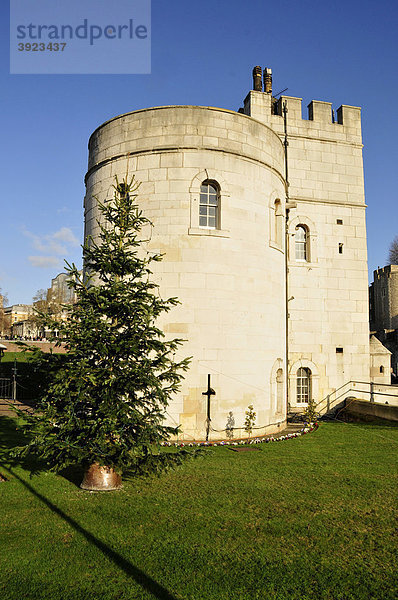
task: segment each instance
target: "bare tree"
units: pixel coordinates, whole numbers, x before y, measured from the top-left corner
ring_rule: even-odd
[[[35,335],[46,337],[51,333],[45,326],[45,321],[51,318],[54,323],[60,323],[65,320],[66,316],[65,306],[63,302],[62,294],[56,290],[55,291],[51,289],[39,289],[33,297],[33,312],[28,319],[32,326],[36,331]],[[56,335],[56,330],[53,330],[52,334]]]
[[[10,332],[10,328],[11,324],[10,320],[10,316],[5,314],[5,308],[8,303],[8,298],[6,294],[2,294],[1,287],[0,290],[0,336],[8,335]]]
[[[33,305],[36,309],[37,310],[45,313],[48,306],[47,291],[47,290],[43,289],[39,289],[33,297]]]
[[[398,236],[396,236],[393,240],[390,245],[389,251],[389,255],[388,260],[389,260],[389,264],[398,265]]]

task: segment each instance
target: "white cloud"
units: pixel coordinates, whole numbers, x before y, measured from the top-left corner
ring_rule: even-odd
[[[33,248],[40,252],[62,256],[68,254],[69,250],[68,246],[75,247],[79,245],[79,241],[73,233],[71,229],[66,227],[62,227],[56,232],[42,236],[39,236],[25,229],[23,231],[24,235],[32,240],[32,244]]]
[[[72,247],[79,246],[79,241],[73,233],[71,229],[67,227],[61,227],[60,229],[50,234],[39,236],[23,228],[23,234],[31,240],[33,249],[47,256],[29,256],[28,258],[32,265],[36,267],[47,267],[59,265],[60,262],[58,257],[64,257],[68,255]]]
[[[71,229],[66,227],[62,227],[62,228],[53,234],[52,233],[52,238],[55,240],[63,241],[63,242],[71,244],[72,246],[76,246],[80,245],[78,240],[73,233]]]
[[[28,259],[32,265],[33,267],[44,268],[54,267],[59,266],[60,262],[60,261],[57,257],[51,256],[29,256]]]

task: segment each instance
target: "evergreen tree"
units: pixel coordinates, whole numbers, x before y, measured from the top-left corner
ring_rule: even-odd
[[[42,314],[47,329],[57,329],[67,354],[46,354],[36,351],[36,361],[46,367],[46,379],[43,392],[34,414],[28,417],[27,429],[32,437],[28,445],[18,451],[20,456],[32,453],[42,458],[56,471],[72,464],[107,466],[119,473],[127,469],[143,472],[158,472],[173,463],[180,462],[185,452],[159,454],[158,445],[179,429],[163,425],[165,411],[171,398],[178,390],[184,371],[188,368],[189,358],[176,362],[173,357],[183,340],[177,339],[168,341],[156,324],[158,316],[178,304],[177,298],[161,299],[157,285],[151,281],[151,263],[162,260],[162,255],[145,252],[142,243],[143,228],[152,225],[135,203],[139,184],[132,178],[129,182],[126,177],[121,184],[116,178],[113,201],[97,204],[102,217],[98,223],[99,231],[98,242],[89,238],[83,248],[85,276],[81,276],[74,264],[68,265],[69,285],[76,293],[77,303],[65,307],[67,318],[64,322],[52,321],[51,316]]]

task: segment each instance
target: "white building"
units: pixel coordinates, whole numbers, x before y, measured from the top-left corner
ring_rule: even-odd
[[[308,118],[302,118],[301,98],[272,96],[271,70],[264,69],[264,92],[259,67],[254,68],[254,90],[249,92],[239,112],[214,107],[170,106],[138,110],[111,119],[96,129],[89,140],[89,163],[86,177],[85,234],[96,236],[98,212],[95,199],[111,198],[115,174],[121,179],[129,170],[141,183],[139,203],[154,226],[148,249],[166,254],[163,262],[157,263],[155,275],[163,297],[177,296],[182,303],[163,318],[161,325],[170,336],[187,338],[180,356],[194,356],[181,391],[167,411],[170,424],[181,423],[184,439],[203,438],[206,427],[207,398],[202,394],[207,388],[207,374],[216,393],[211,400],[212,438],[223,436],[230,411],[237,427],[243,425],[245,409],[252,403],[257,414],[258,433],[275,431],[286,419],[287,408],[302,408],[310,398],[319,401],[350,380],[370,381],[367,263],[360,108],[342,105],[335,115],[329,102],[313,101],[308,105]]]

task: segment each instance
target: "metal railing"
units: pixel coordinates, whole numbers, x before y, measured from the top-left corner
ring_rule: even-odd
[[[0,399],[13,400],[15,400],[15,387],[13,384],[13,380],[8,378],[0,378]]]
[[[317,404],[317,410],[320,415],[323,415],[338,407],[338,405],[348,398],[350,394],[364,394],[367,398],[361,398],[374,404],[376,396],[392,397],[398,400],[398,387],[390,384],[386,384],[370,382],[356,381],[349,381],[344,384],[329,394]],[[385,391],[380,391],[379,388],[390,389],[394,389],[396,393],[389,393]]]

